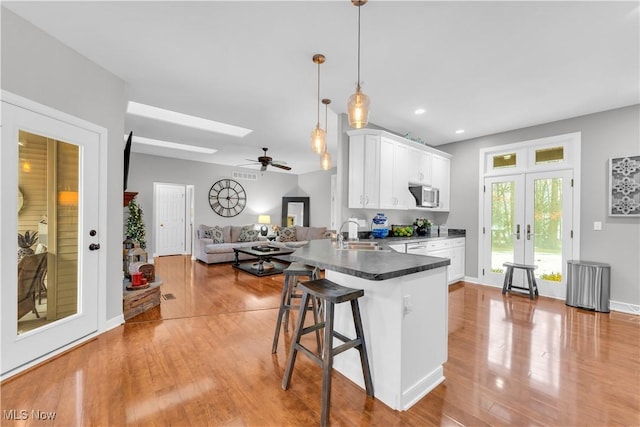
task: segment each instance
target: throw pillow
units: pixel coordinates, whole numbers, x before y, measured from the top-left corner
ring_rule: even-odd
[[[259,240],[259,230],[255,230],[253,226],[244,226],[241,230],[237,241],[240,242],[248,242],[255,241]]]
[[[203,237],[205,238],[212,239],[214,244],[217,244],[224,243],[222,228],[218,226],[214,226],[203,230]]]
[[[214,227],[210,229],[214,245],[215,244],[219,244],[224,243],[223,231],[221,227],[217,226],[214,226]]]
[[[295,226],[293,227],[287,227],[280,230],[280,234],[279,241],[282,242],[292,242],[297,241],[296,230]]]

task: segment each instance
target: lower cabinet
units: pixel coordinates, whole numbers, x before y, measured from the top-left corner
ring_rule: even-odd
[[[448,268],[448,282],[453,283],[463,279],[465,271],[465,237],[432,241],[419,242],[406,245],[406,253],[446,258],[449,258],[451,262]]]

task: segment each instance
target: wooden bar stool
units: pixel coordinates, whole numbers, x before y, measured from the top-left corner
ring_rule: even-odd
[[[534,271],[538,266],[507,262],[502,264],[507,268],[503,286],[502,293],[511,292],[515,289],[522,291],[526,291],[532,301],[539,294],[537,284],[535,280]],[[524,269],[527,277],[528,287],[517,286],[513,285],[513,275],[514,269]]]
[[[318,268],[305,265],[304,263],[293,262],[283,271],[285,278],[281,296],[281,300],[272,347],[272,353],[276,353],[279,339],[281,325],[284,317],[284,324],[285,331],[288,331],[288,327],[291,309],[299,308],[299,306],[290,304],[293,298],[300,299],[303,295],[297,292],[298,277],[306,277],[310,280],[315,280],[319,278]],[[314,314],[314,321],[318,323],[319,312],[316,304],[312,304],[310,308]],[[319,353],[321,350],[321,343],[320,332],[316,331],[316,337]]]
[[[344,287],[325,279],[319,279],[311,281],[300,283],[299,288],[303,292],[298,319],[294,335],[295,340],[290,352],[282,383],[282,389],[287,390],[289,386],[298,350],[300,350],[323,368],[321,422],[321,426],[325,426],[329,423],[330,408],[331,382],[333,357],[351,348],[355,348],[359,351],[366,391],[367,395],[373,397],[374,393],[358,302],[358,298],[364,295],[364,290]],[[352,314],[355,326],[356,338],[350,339],[338,332],[334,331],[334,305],[348,301],[351,303]],[[304,323],[309,299],[318,298],[324,305],[325,320],[305,328]],[[316,331],[324,327],[323,351],[321,355],[312,352],[300,343],[301,337],[306,334]],[[334,348],[333,343],[333,337],[345,343]]]

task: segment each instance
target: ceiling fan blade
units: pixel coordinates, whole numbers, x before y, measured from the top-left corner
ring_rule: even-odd
[[[291,170],[291,167],[285,165],[274,163],[272,163],[272,166],[275,167],[280,168],[286,170]]]
[[[279,164],[286,165],[287,163],[286,161],[278,160],[272,160],[271,164]]]
[[[249,166],[260,164],[259,162],[251,162],[253,163],[242,164],[236,165],[236,167]]]

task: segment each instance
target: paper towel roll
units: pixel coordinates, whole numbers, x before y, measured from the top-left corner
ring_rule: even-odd
[[[358,237],[358,231],[357,218],[349,218],[348,229],[348,238],[351,240],[356,240]]]

